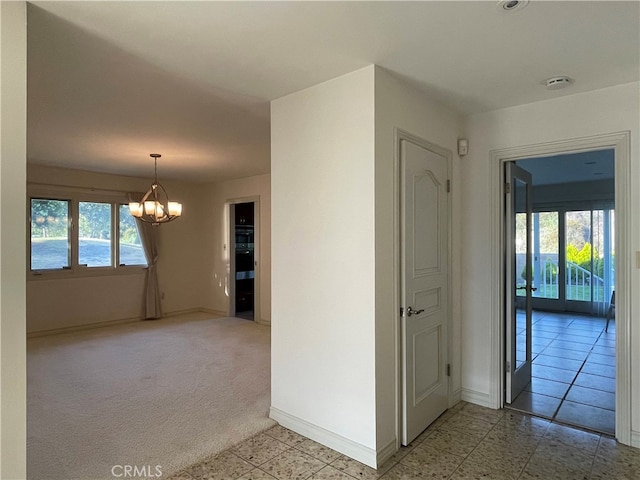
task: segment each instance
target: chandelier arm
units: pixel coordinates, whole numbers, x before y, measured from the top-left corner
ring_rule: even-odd
[[[165,197],[167,202],[167,206],[170,200],[167,192],[165,188],[160,184],[156,182],[156,186],[160,188],[164,194]]]
[[[151,189],[146,192],[146,193],[140,201],[139,203],[142,204],[146,201],[152,192],[152,190]]]

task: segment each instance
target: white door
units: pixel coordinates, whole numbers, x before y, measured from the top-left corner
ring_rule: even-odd
[[[448,248],[448,162],[447,158],[403,138],[400,143],[401,173],[401,287],[402,303],[403,421],[402,444],[407,445],[448,408],[447,346],[449,253]]]
[[[505,347],[506,353],[505,369],[506,371],[505,398],[506,403],[512,403],[520,392],[531,382],[532,362],[531,336],[532,332],[532,292],[536,290],[532,285],[531,224],[532,219],[531,174],[509,161],[506,165],[505,175],[506,191],[506,221],[505,225],[506,265],[506,323],[505,327],[506,337]]]

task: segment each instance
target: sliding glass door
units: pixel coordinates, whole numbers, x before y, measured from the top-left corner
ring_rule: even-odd
[[[566,212],[565,231],[566,257],[566,290],[567,310],[604,315],[615,284],[613,240],[614,210],[583,210]]]
[[[533,285],[536,289],[532,299],[534,308],[562,311],[570,311],[603,315],[606,311],[615,285],[614,252],[614,211],[610,209],[586,210],[575,210],[559,208],[554,210],[534,212],[531,224]],[[518,251],[517,256],[517,271],[524,275],[525,253]],[[516,228],[521,230],[526,229],[524,214],[518,214],[516,221]]]

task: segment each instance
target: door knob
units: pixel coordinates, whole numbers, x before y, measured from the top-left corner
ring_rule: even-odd
[[[413,315],[417,315],[424,312],[424,309],[414,310],[409,305],[406,310],[407,316],[409,317]]]
[[[529,287],[525,286],[519,286],[521,287],[516,287],[516,290],[525,290]],[[528,289],[532,292],[538,291],[537,290],[537,288],[535,287],[531,287]]]

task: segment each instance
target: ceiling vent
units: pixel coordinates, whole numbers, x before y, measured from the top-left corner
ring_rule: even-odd
[[[557,90],[566,87],[570,85],[575,81],[573,79],[567,76],[556,76],[548,79],[544,81],[546,88],[550,90]]]

